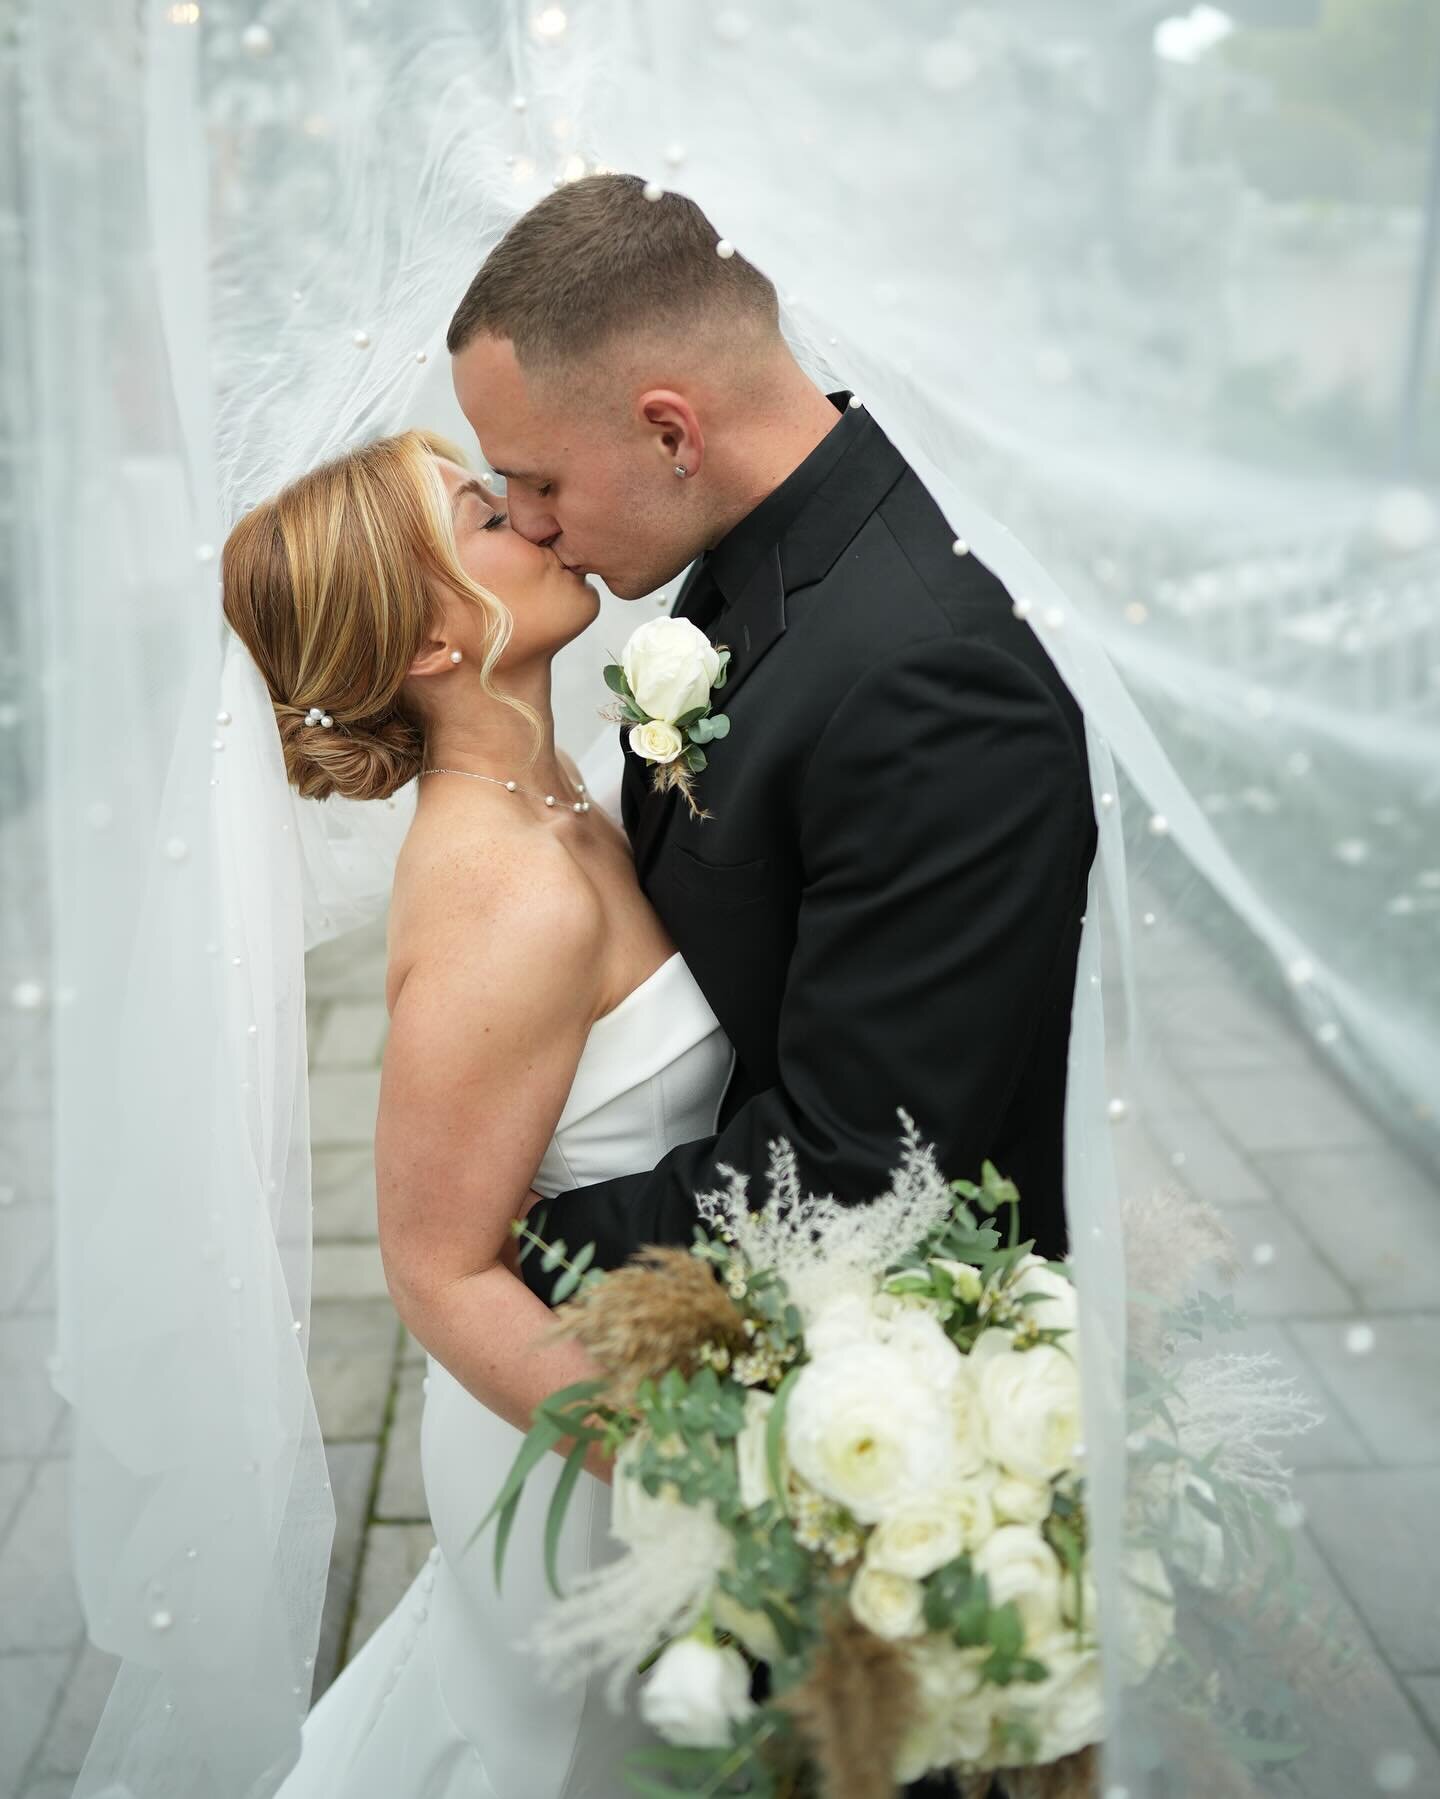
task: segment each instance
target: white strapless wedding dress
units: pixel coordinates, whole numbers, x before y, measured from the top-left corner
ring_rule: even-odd
[[[491,1505],[523,1436],[476,1400],[430,1357],[421,1449],[424,1480],[438,1546],[404,1597],[304,1721],[301,1759],[280,1790],[279,1799],[617,1799],[626,1790],[616,1767],[628,1750],[657,1740],[639,1722],[632,1703],[621,1716],[608,1711],[599,1678],[556,1692],[519,1644],[551,1598],[543,1573],[543,1525],[562,1459],[550,1455],[527,1483],[507,1551],[502,1590],[493,1581],[493,1527],[471,1544],[476,1523]],[[733,1053],[684,962],[677,954],[593,1027],[535,1188],[547,1196],[654,1165],[676,1144],[714,1133]],[[557,1563],[562,1591],[581,1570],[613,1557],[620,1548],[609,1535],[611,1489],[583,1472],[568,1508]],[[553,1207],[550,1228],[564,1235],[563,1210]]]

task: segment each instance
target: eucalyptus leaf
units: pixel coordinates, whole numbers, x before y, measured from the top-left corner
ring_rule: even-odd
[[[560,1476],[556,1483],[547,1515],[544,1537],[544,1554],[547,1582],[556,1599],[564,1597],[559,1585],[556,1565],[559,1541],[566,1511],[585,1460],[587,1445],[581,1440],[572,1446]]]
[[[774,1494],[783,1500],[785,1490],[782,1457],[784,1421],[793,1388],[800,1372],[799,1367],[791,1366],[777,1389],[766,1422],[765,1448],[767,1465]]]
[[[730,731],[730,721],[727,715],[722,712],[711,716],[708,722],[712,738],[717,741],[722,740],[727,737]]]

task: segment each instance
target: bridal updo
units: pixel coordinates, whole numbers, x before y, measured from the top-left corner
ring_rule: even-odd
[[[510,634],[510,616],[499,600],[468,577],[456,558],[450,505],[435,458],[464,463],[456,447],[428,432],[412,431],[375,441],[311,471],[245,514],[230,532],[222,559],[223,611],[268,684],[291,784],[306,798],[384,799],[417,775],[424,762],[425,719],[403,691],[409,667],[439,619],[439,592],[449,588],[482,608],[489,625],[480,675],[485,686]],[[328,728],[310,720],[322,714],[334,722]]]

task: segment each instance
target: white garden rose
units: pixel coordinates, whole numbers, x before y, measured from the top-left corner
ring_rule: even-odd
[[[741,1504],[750,1510],[756,1509],[770,1499],[775,1499],[767,1461],[766,1438],[769,1416],[774,1404],[773,1394],[754,1388],[747,1390],[745,1398],[745,1420],[736,1442],[739,1485]],[[782,1443],[781,1458],[782,1483],[785,1471],[785,1457]]]
[[[1018,1275],[1008,1290],[1014,1296],[1037,1295],[1022,1306],[1022,1315],[1041,1329],[1075,1333],[1078,1320],[1077,1290],[1073,1283],[1038,1256],[1030,1255],[1020,1261]],[[1069,1341],[1063,1346],[1074,1355],[1075,1343]]]
[[[787,1413],[785,1435],[793,1468],[820,1493],[849,1509],[862,1522],[876,1522],[908,1495],[942,1486],[954,1468],[953,1434],[947,1398],[918,1376],[909,1359],[888,1345],[855,1342],[806,1364],[795,1381]]]
[[[933,1310],[910,1306],[900,1309],[882,1323],[882,1340],[905,1355],[921,1378],[936,1389],[945,1390],[965,1371],[963,1355],[945,1332]]]
[[[924,1590],[917,1579],[874,1566],[867,1561],[852,1580],[849,1595],[850,1608],[857,1620],[876,1635],[891,1640],[916,1636],[923,1632]]]
[[[697,708],[708,706],[712,688],[721,668],[719,655],[704,633],[689,620],[661,616],[639,627],[630,637],[621,658],[625,676],[637,705],[654,720],[662,720],[672,725]]]
[[[1057,1556],[1036,1530],[1022,1526],[1004,1526],[994,1531],[974,1556],[974,1570],[986,1577],[992,1606],[1014,1603],[1020,1615],[1028,1645],[1054,1635],[1062,1623],[1062,1567]]]
[[[987,1755],[997,1699],[1004,1690],[982,1682],[981,1668],[989,1652],[987,1647],[961,1649],[944,1636],[929,1634],[906,1645],[906,1658],[914,1679],[918,1714],[903,1740],[896,1762],[896,1780],[903,1784],[918,1780],[927,1772],[959,1763],[978,1763]]]
[[[1054,1638],[1026,1648],[1049,1670],[1046,1680],[1036,1683],[1017,1682],[1004,1689],[1002,1718],[1026,1725],[1037,1738],[1037,1762],[1054,1762],[1100,1740],[1104,1733],[1104,1709],[1100,1655],[1094,1648],[1077,1648],[1071,1635],[1058,1634]]]
[[[1174,1635],[1173,1589],[1160,1554],[1153,1549],[1133,1550],[1126,1558],[1122,1588],[1123,1631],[1119,1643],[1120,1663],[1126,1682],[1139,1683],[1152,1672]]]
[[[954,1440],[955,1465],[962,1473],[977,1473],[987,1457],[987,1442],[986,1419],[978,1381],[969,1362],[961,1356],[958,1368],[947,1389]]]
[[[750,1695],[750,1672],[742,1654],[733,1647],[722,1648],[689,1635],[667,1645],[640,1688],[639,1708],[646,1723],[672,1745],[697,1748],[724,1747],[730,1743],[735,1728],[756,1709]]]
[[[865,1554],[866,1566],[919,1581],[958,1556],[966,1546],[966,1536],[957,1495],[939,1495],[906,1499],[884,1517],[868,1539]]]
[[[649,1494],[632,1470],[650,1433],[642,1431],[627,1439],[615,1458],[612,1480],[611,1534],[628,1546],[637,1547],[663,1539],[673,1524],[675,1512],[683,1506],[674,1483],[664,1483],[654,1495]]]
[[[881,1322],[871,1295],[854,1290],[833,1295],[821,1303],[804,1327],[806,1349],[812,1362],[836,1350],[858,1343],[879,1341]]]
[[[1081,1402],[1078,1370],[1072,1357],[1061,1347],[1043,1344],[1023,1352],[1009,1350],[989,1356],[980,1371],[980,1389],[991,1455],[1010,1473],[1037,1483],[1046,1483],[1073,1466],[1075,1448],[1081,1437]]]
[[[632,751],[641,758],[662,765],[675,761],[684,750],[684,739],[672,723],[661,721],[653,721],[634,725],[629,734],[629,744]]]
[[[1053,1494],[1050,1486],[1003,1473],[990,1488],[990,1499],[997,1521],[1038,1527],[1047,1518],[1051,1510]]]

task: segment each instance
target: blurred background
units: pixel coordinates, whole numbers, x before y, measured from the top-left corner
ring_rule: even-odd
[[[732,7],[267,0],[64,7],[0,0],[0,1760],[0,1796],[53,1799],[72,1793],[117,1663],[88,1641],[67,1516],[75,1467],[54,1272],[57,1218],[79,1269],[123,1182],[103,1093],[124,1058],[131,957],[176,793],[172,751],[195,658],[217,657],[215,554],[239,507],[345,442],[402,423],[437,425],[471,448],[450,394],[442,334],[455,298],[514,210],[596,166],[633,168],[691,192],[783,290],[787,327],[819,379],[852,387],[963,496],[946,513],[978,551],[1014,539],[1064,598],[1035,602],[1060,659],[1079,626],[1103,646],[1194,805],[1167,815],[1115,739],[1131,887],[1108,927],[1132,934],[1141,1004],[1131,1014],[1107,957],[1111,1122],[1123,1187],[1182,1184],[1222,1208],[1237,1240],[1246,1347],[1271,1352],[1318,1397],[1327,1423],[1297,1446],[1296,1563],[1364,1667],[1368,1728],[1353,1765],[1315,1774],[1302,1793],[1440,1792],[1440,1227],[1440,11],[1431,0],[1246,0],[1185,10],[1154,0],[1011,0],[1005,8],[904,1],[879,15],[795,2]],[[431,1547],[417,1456],[423,1362],[390,1309],[376,1245],[370,1143],[385,1030],[383,917],[310,948],[304,981],[314,1190],[307,1361],[336,1510],[315,1693],[385,1614]],[[598,731],[599,667],[660,596],[628,607],[611,600],[556,679],[563,739],[582,752]],[[193,805],[207,804],[209,718],[197,727]]]

